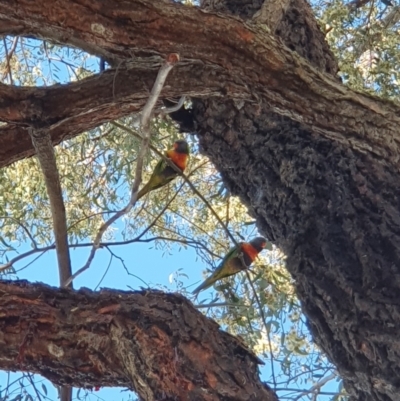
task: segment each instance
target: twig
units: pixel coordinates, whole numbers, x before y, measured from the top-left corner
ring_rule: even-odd
[[[47,130],[35,130],[30,127],[29,131],[43,174],[50,203],[50,207],[52,216],[59,272],[60,286],[67,286],[71,283],[64,284],[66,280],[70,277],[72,272],[69,251],[66,217],[65,208],[57,165],[54,150],[49,131]]]
[[[222,247],[225,246],[215,238],[208,232],[196,224],[191,221],[186,217],[183,215],[182,215],[176,211],[172,210],[171,212],[186,221],[198,230],[202,232],[207,236],[213,241]]]
[[[247,305],[243,304],[234,304],[227,302],[223,302],[219,303],[214,303],[204,304],[192,305],[197,309],[213,307],[220,307],[224,306],[237,307],[237,306],[244,307],[248,307]]]
[[[232,241],[236,245],[238,245],[237,241],[228,228],[219,216],[215,211],[211,205],[192,183],[188,177],[169,159],[166,156],[156,149],[153,150],[169,164],[185,181],[189,186],[194,193],[199,197],[211,212],[217,220],[228,236]]]
[[[108,272],[110,268],[113,258],[113,254],[111,254],[110,260],[106,269],[104,273],[99,282],[94,289],[95,292],[100,285],[104,279]]]
[[[151,135],[150,126],[150,120],[155,105],[163,87],[168,74],[173,67],[179,60],[178,54],[170,54],[167,59],[161,67],[159,71],[148,100],[145,105],[141,116],[140,128],[143,135],[141,147],[137,160],[134,183],[132,187],[130,200],[126,206],[115,214],[101,226],[96,236],[91,252],[85,265],[67,279],[64,285],[66,285],[73,281],[76,277],[89,268],[97,250],[100,246],[101,239],[106,230],[117,220],[122,216],[130,211],[137,200],[137,196],[142,177],[142,171],[144,159],[148,150]]]
[[[34,382],[30,373],[27,373],[28,380],[31,384],[34,390],[39,401],[41,401],[41,398],[39,393]]]
[[[18,269],[19,270],[14,269],[16,274],[17,273],[18,273],[23,270],[27,268],[34,263],[46,253],[44,252],[41,253],[41,254],[37,256],[31,261],[24,266]]]
[[[171,107],[163,107],[156,111],[159,113],[162,114],[169,114],[178,111],[183,105],[186,100],[186,96],[182,96],[176,105]]]
[[[162,209],[149,225],[142,231],[142,233],[135,237],[139,240],[157,223],[157,222],[159,218],[163,215],[173,201],[177,196],[179,192],[183,185],[182,183],[181,185],[172,197],[165,205]]]
[[[10,62],[17,45],[18,41],[18,37],[15,37],[12,44],[10,51],[8,52],[6,41],[6,40],[7,39],[3,38],[4,49],[5,47],[6,61],[7,69],[3,75],[2,79],[4,80],[8,73],[10,80],[10,85],[14,85],[13,84],[12,72]]]
[[[140,281],[145,284],[147,288],[150,288],[149,284],[147,283],[142,279],[138,276],[131,273],[129,271],[123,259],[119,256],[114,253],[107,247],[107,249],[111,254],[114,257],[120,261],[123,267],[128,275],[136,278]],[[132,289],[132,291],[134,291],[129,285],[128,288]]]
[[[320,391],[323,386],[330,381],[336,378],[337,377],[337,373],[336,371],[322,379],[307,390],[303,390],[301,394],[295,398],[294,397],[294,401],[297,401],[305,395],[310,394],[321,393]]]

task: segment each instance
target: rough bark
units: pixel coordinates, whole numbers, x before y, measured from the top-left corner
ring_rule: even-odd
[[[297,290],[315,338],[338,368],[354,398],[363,401],[397,401],[400,390],[398,330],[400,326],[400,307],[396,297],[400,290],[399,261],[400,256],[399,159],[399,107],[346,89],[334,78],[322,73],[335,74],[337,67],[306,5],[292,1],[275,30],[279,40],[266,30],[225,15],[216,15],[171,3],[146,0],[123,2],[109,10],[104,2],[93,0],[44,0],[40,4],[26,0],[3,0],[0,4],[0,18],[9,19],[11,28],[25,34],[48,38],[79,47],[118,62],[136,56],[160,56],[177,51],[189,62],[203,63],[201,69],[219,69],[240,88],[246,88],[244,99],[250,91],[256,100],[251,102],[196,102],[194,114],[202,147],[216,164],[233,193],[239,195],[256,218],[261,231],[285,250],[288,255],[288,267],[296,281]],[[121,100],[111,103],[109,86],[107,101],[98,100],[96,111],[92,113],[87,101],[76,118],[71,114],[46,123],[52,130],[70,120],[81,130],[94,124],[119,115],[118,107],[123,104],[126,112],[135,108]],[[250,18],[262,6],[258,1],[241,2],[229,10],[223,3],[215,1],[210,5],[237,15],[248,9],[246,16]],[[5,121],[24,126],[38,122],[22,121],[14,106]],[[176,80],[173,88],[179,97],[188,88]],[[192,83],[207,87],[207,81],[199,82],[204,76],[197,74]],[[283,45],[281,41],[313,64],[314,68]],[[103,120],[96,114],[109,109],[109,115]]]
[[[259,116],[250,105],[233,114],[234,106],[233,102],[228,109],[224,104],[205,115],[211,125],[207,127],[206,119],[201,115],[200,143],[220,171],[232,194],[240,196],[256,219],[259,230],[288,254],[287,267],[295,280],[297,292],[309,321],[314,338],[336,366],[346,383],[346,388],[360,400],[397,400],[400,392],[400,378],[398,372],[400,357],[399,349],[400,307],[398,296],[400,289],[399,259],[400,255],[400,181],[397,169],[383,164],[379,158],[357,152],[328,140],[316,137],[298,124],[296,133],[291,125],[286,131],[281,125],[272,124],[268,115]]]
[[[143,400],[230,401],[276,401],[275,395],[266,385],[259,381],[257,367],[257,358],[234,337],[220,330],[218,325],[197,311],[188,300],[179,295],[150,291],[127,292],[103,290],[98,294],[86,289],[76,292],[66,289],[58,289],[38,284],[33,285],[23,281],[15,282],[0,281],[0,368],[10,370],[22,370],[41,374],[56,384],[79,387],[112,386],[122,386],[135,390]]]
[[[262,102],[257,109],[246,103],[240,110],[235,102],[196,101],[193,112],[203,150],[213,160],[233,194],[240,196],[256,219],[260,232],[277,243],[288,255],[287,266],[296,281],[296,288],[315,340],[337,366],[349,392],[359,401],[376,400],[397,400],[400,393],[400,376],[397,371],[400,360],[398,333],[400,326],[400,303],[396,300],[400,289],[399,257],[400,253],[399,175],[397,162],[391,164],[375,154],[373,150],[365,152],[345,142],[315,134],[309,126],[297,123],[272,112],[267,102]],[[276,30],[287,46],[298,52],[319,69],[331,73],[335,73],[335,66],[320,33],[307,28],[307,12],[302,12],[301,1],[293,1],[286,17],[286,26]],[[230,1],[224,2],[227,10],[232,12]],[[324,112],[321,117],[329,119],[328,113]],[[295,15],[303,16],[303,20],[295,19]],[[328,62],[320,61],[324,56]],[[348,125],[347,134],[352,130]]]

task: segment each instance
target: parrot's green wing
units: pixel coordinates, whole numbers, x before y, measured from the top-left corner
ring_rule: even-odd
[[[168,165],[164,159],[161,159],[156,165],[152,174],[149,180],[144,187],[140,190],[138,194],[137,199],[138,200],[146,194],[151,191],[159,188],[167,184],[174,178],[178,175],[174,169]],[[164,156],[168,156],[166,152]]]
[[[223,278],[234,274],[242,270],[239,266],[241,265],[240,260],[236,259],[240,254],[240,246],[236,246],[231,248],[223,259],[220,264],[208,278],[198,287],[193,291],[193,294],[197,294],[201,291],[210,287],[217,281]]]
[[[216,270],[217,270],[223,267],[224,264],[229,260],[235,257],[239,256],[240,252],[240,246],[235,246],[231,248],[225,256]]]
[[[166,168],[167,164],[165,160],[163,159],[161,159],[157,164],[154,169],[152,176],[156,175],[160,175],[161,172]],[[168,154],[164,153],[165,156],[168,156],[166,155]]]

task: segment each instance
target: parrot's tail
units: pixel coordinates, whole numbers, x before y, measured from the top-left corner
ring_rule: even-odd
[[[150,182],[148,182],[138,193],[136,201],[137,201],[149,192],[151,191],[150,184],[149,186]]]
[[[212,286],[215,281],[216,280],[209,280],[213,277],[211,277],[207,279],[194,290],[191,293],[196,295],[203,290],[204,290]]]

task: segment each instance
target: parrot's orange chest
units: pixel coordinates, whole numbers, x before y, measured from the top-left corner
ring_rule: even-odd
[[[187,154],[183,153],[179,153],[174,150],[170,150],[166,152],[169,159],[170,158],[177,167],[184,171],[186,167],[188,156]]]
[[[241,248],[244,253],[253,261],[255,260],[259,252],[250,244],[248,243],[242,243]]]

